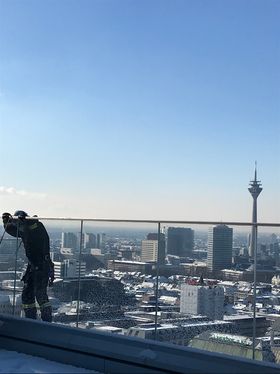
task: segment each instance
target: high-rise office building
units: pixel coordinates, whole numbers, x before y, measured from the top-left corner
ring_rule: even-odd
[[[86,233],[84,234],[83,235],[83,247],[84,249],[91,248],[96,248],[96,242],[97,244],[96,235],[92,233]]]
[[[79,263],[76,259],[71,260],[67,259],[67,260],[56,262],[54,262],[54,272],[55,278],[63,278],[61,279],[70,278],[75,278],[79,276],[79,272],[81,277],[85,276],[86,270],[86,264],[85,262],[81,262],[80,266]]]
[[[219,270],[231,268],[232,264],[232,259],[233,237],[233,229],[223,224],[221,224],[216,226],[209,229],[208,236],[207,266],[209,270],[213,272]]]
[[[254,180],[250,182],[250,186],[248,189],[253,198],[253,208],[252,219],[252,223],[257,223],[257,199],[262,190],[261,186],[261,182],[257,180],[257,170],[255,166],[255,173]],[[256,244],[257,238],[257,227],[252,225],[251,238],[249,250],[249,255],[250,257],[254,257],[254,252]]]
[[[141,261],[146,262],[156,262],[157,260],[158,245],[158,241],[156,240],[142,240],[141,253]]]
[[[64,248],[68,248],[77,249],[78,247],[78,240],[77,235],[71,232],[63,232],[62,235],[62,240],[61,247]]]
[[[158,234],[156,233],[149,233],[146,240],[142,240],[141,255],[141,261],[146,262],[157,262],[160,264],[164,264],[165,260],[165,236],[162,232],[160,235],[159,245],[158,242]]]
[[[96,237],[96,248],[103,249],[105,245],[106,235],[105,233],[98,233]]]
[[[189,228],[173,227],[169,227],[167,231],[167,254],[175,255],[181,257],[183,257],[190,256],[193,250],[194,246],[194,230],[193,230]]]
[[[193,285],[189,284],[182,284],[181,289],[180,308],[180,312],[183,313],[193,315],[204,315],[213,320],[219,320],[223,319],[224,313],[224,292],[223,287],[219,286],[209,286],[202,284]]]

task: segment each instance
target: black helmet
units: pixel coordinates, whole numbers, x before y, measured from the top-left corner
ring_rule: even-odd
[[[17,210],[14,214],[14,216],[18,216],[19,218],[23,218],[28,217],[28,215],[25,211],[19,210]]]

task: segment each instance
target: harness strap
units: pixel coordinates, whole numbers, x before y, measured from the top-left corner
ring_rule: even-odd
[[[43,309],[51,306],[51,303],[50,302],[46,302],[40,305],[40,309]]]
[[[33,304],[22,304],[22,306],[24,310],[29,309],[36,308],[36,303],[31,303]]]

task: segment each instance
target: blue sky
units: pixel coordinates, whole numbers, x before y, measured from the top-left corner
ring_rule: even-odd
[[[3,210],[25,209],[31,213],[40,215],[102,217],[108,218],[249,220],[251,216],[251,198],[247,190],[248,182],[253,176],[254,162],[258,159],[258,172],[264,188],[259,200],[259,219],[266,221],[280,221],[280,124],[280,69],[279,30],[280,2],[276,0],[231,0],[227,1],[173,0],[43,0],[0,0],[0,118],[1,132],[0,149],[2,163],[0,189],[0,203]]]

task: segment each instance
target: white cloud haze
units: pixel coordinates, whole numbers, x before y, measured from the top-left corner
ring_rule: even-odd
[[[42,199],[46,198],[47,195],[44,193],[32,192],[24,190],[19,190],[13,187],[10,187],[0,186],[0,195],[1,195],[19,196],[29,198]]]

